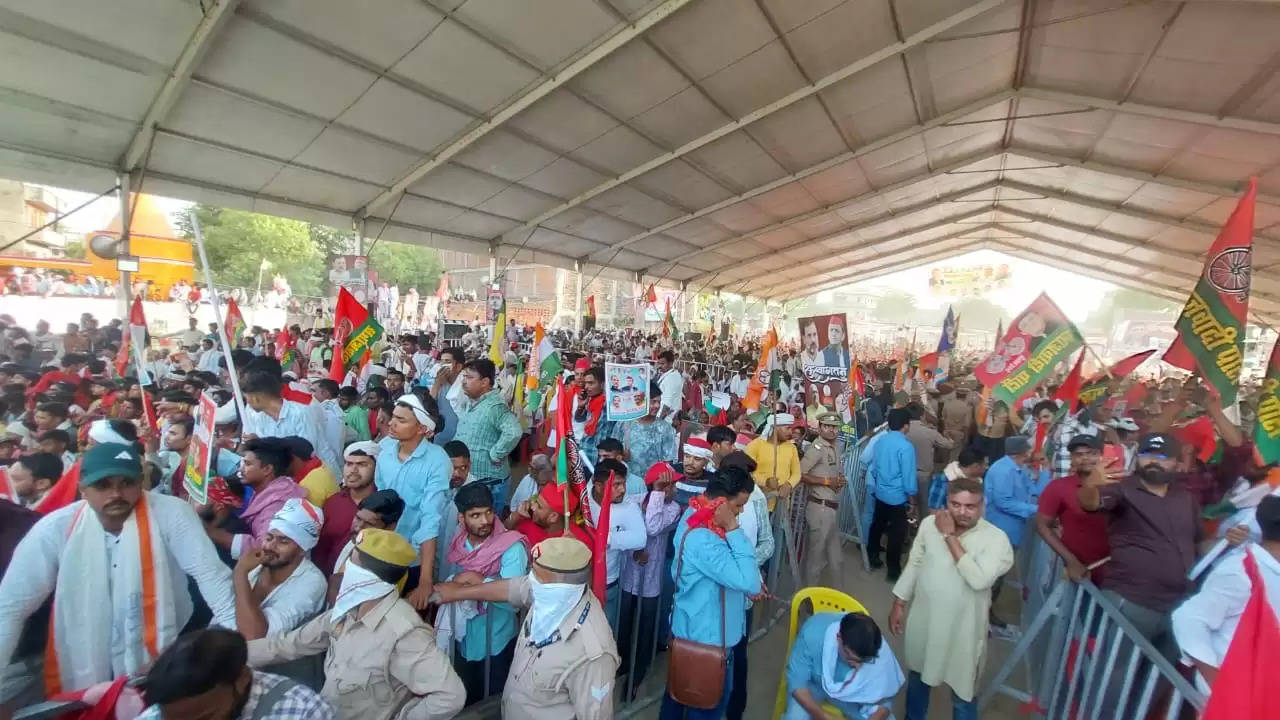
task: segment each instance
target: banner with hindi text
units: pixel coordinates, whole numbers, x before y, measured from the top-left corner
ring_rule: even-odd
[[[995,350],[975,368],[974,374],[985,388],[991,388],[991,398],[1013,408],[1019,400],[1034,390],[1038,384],[1050,376],[1057,365],[1083,346],[1083,337],[1075,326],[1046,294],[1043,293],[1012,321],[1002,337],[998,338]]]
[[[848,398],[848,383],[851,360],[845,313],[827,315],[803,317],[798,319],[801,341],[801,372],[803,376],[804,398],[801,404],[806,408],[820,406],[823,410],[841,413],[847,425],[851,420]]]

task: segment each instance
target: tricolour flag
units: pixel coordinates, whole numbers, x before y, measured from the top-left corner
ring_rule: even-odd
[[[246,328],[246,322],[234,298],[228,300],[226,307],[226,317],[224,321],[224,330],[230,346],[233,350],[237,348]]]
[[[983,386],[992,388],[991,397],[1011,408],[1051,374],[1057,365],[1083,346],[1083,337],[1076,327],[1046,294],[1042,294],[1013,320],[1003,336],[998,338],[996,349],[975,368],[974,373]]]
[[[329,374],[329,378],[341,384],[347,373],[353,366],[360,367],[370,355],[373,344],[381,337],[383,329],[370,314],[367,309],[346,288],[340,288],[335,310],[334,334],[336,346]]]
[[[762,344],[761,353],[756,370],[750,378],[747,392],[742,402],[742,407],[754,410],[759,409],[762,398],[771,381],[771,376],[774,369],[773,364],[775,356],[774,351],[778,341],[776,331],[771,327],[766,334]]]
[[[1243,349],[1251,276],[1251,258],[1257,178],[1251,178],[1248,188],[1210,248],[1201,276],[1175,324],[1178,334],[1163,358],[1165,362],[1192,372],[1199,372],[1226,406],[1234,405],[1237,395],[1237,385],[1243,362]]]
[[[662,327],[663,336],[675,340],[679,338],[671,308],[670,297],[667,297],[665,305],[665,311],[663,319],[663,329]]]
[[[1257,408],[1257,423],[1255,431],[1255,444],[1264,464],[1280,462],[1280,339],[1273,347],[1263,382]]]
[[[586,307],[585,316],[592,318],[596,317],[595,298],[593,294],[586,299]]]

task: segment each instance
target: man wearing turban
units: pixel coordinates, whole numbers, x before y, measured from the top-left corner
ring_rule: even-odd
[[[310,561],[309,554],[318,542],[323,516],[318,508],[301,498],[291,498],[284,503],[272,518],[259,546],[241,554],[233,573],[236,613],[236,627],[248,641],[293,630],[324,608],[327,584],[324,574]]]

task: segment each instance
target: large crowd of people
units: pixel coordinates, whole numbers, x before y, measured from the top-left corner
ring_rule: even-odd
[[[476,328],[456,342],[412,332],[387,337],[339,381],[332,379],[333,331],[324,328],[249,328],[227,356],[217,329],[192,321],[173,351],[147,347],[142,368],[121,350],[123,323],[86,317],[57,335],[43,322],[33,334],[0,315],[0,665],[0,716],[58,693],[132,680],[143,717],[436,719],[497,695],[505,718],[606,718],[632,697],[663,654],[669,667],[659,715],[664,720],[743,717],[748,697],[770,703],[776,688],[747,685],[748,643],[755,605],[770,595],[765,579],[791,542],[798,584],[849,591],[838,509],[860,501],[871,564],[893,587],[888,616],[819,612],[802,623],[786,664],[786,718],[888,719],[903,696],[908,720],[924,719],[933,689],[945,685],[956,718],[973,718],[988,636],[1005,626],[991,605],[1013,578],[1015,552],[1037,535],[1058,555],[1072,581],[1091,579],[1152,644],[1211,683],[1248,597],[1244,557],[1255,558],[1272,594],[1280,591],[1280,499],[1268,495],[1209,526],[1203,515],[1251,488],[1278,485],[1275,467],[1259,464],[1241,424],[1195,381],[1115,379],[1100,399],[1076,412],[1051,399],[1058,385],[1047,382],[1015,407],[988,403],[969,371],[976,358],[957,352],[946,380],[903,380],[895,359],[850,339],[868,381],[864,398],[806,393],[800,344],[778,345],[775,388],[753,382],[764,339],[755,336],[672,339],[628,329],[547,330],[561,361],[565,391],[550,402],[523,402],[532,328],[509,326],[494,364],[491,334]],[[606,362],[652,363],[647,416],[612,421],[603,399]],[[861,454],[867,497],[851,495],[845,459],[850,437],[871,437]],[[1230,547],[1196,589],[1187,574],[1213,541],[1212,528]],[[562,453],[553,432],[565,401],[575,453]],[[204,394],[216,407],[212,420],[196,411]],[[905,653],[896,658],[888,637],[901,635]]]

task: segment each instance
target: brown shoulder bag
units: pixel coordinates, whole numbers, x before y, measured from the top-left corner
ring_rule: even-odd
[[[725,645],[725,593],[723,585],[720,589],[721,621],[721,642],[717,647],[678,637],[673,635],[669,645],[668,694],[677,702],[687,707],[708,711],[717,707],[723,697],[728,655]],[[689,529],[682,538],[677,559],[676,577],[678,582],[681,574],[684,544],[693,529]]]

